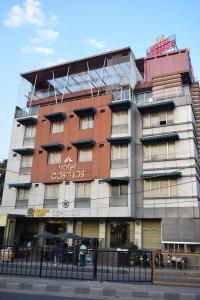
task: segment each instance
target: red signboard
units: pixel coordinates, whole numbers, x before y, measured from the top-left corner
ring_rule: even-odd
[[[160,37],[156,43],[149,48],[148,48],[146,52],[148,57],[152,57],[152,56],[156,57],[157,55],[161,54],[170,49],[176,47],[176,36],[174,35],[171,36],[167,38],[164,38],[164,36]]]

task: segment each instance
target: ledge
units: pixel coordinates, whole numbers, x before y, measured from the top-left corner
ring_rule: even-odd
[[[32,148],[20,148],[18,149],[13,149],[12,151],[18,154],[23,155],[32,155],[34,153],[34,149]]]
[[[94,140],[90,139],[84,139],[86,140],[82,140],[72,141],[71,143],[72,145],[78,148],[91,147],[93,147],[96,143]]]
[[[170,141],[174,141],[179,140],[179,134],[175,133],[170,133],[172,134],[167,134],[151,136],[145,136],[141,138],[140,139],[140,140],[143,144],[148,143],[148,144],[160,142],[160,143]]]
[[[64,145],[59,143],[56,143],[52,144],[43,144],[39,146],[46,151],[55,151],[53,150],[58,151],[60,150],[60,151],[64,149]]]
[[[151,103],[151,102],[143,104],[139,104],[138,103],[137,108],[140,113],[143,113],[156,112],[164,110],[171,110],[175,109],[175,104],[173,100],[170,100],[166,101],[158,101]]]
[[[22,117],[24,118],[19,118],[18,117],[17,122],[23,125],[36,125],[37,123],[37,119],[33,117]]]
[[[128,136],[124,137],[115,137],[107,138],[107,141],[111,143],[112,144],[119,144],[117,145],[122,144],[128,144],[132,141],[132,137]]]
[[[90,115],[94,115],[96,112],[96,108],[94,107],[86,107],[82,108],[74,109],[73,111],[77,116],[81,117],[87,114]]]
[[[66,114],[63,112],[56,112],[52,113],[44,115],[44,117],[50,121],[51,122],[60,121],[66,119]]]
[[[121,100],[117,101],[113,101],[108,104],[109,108],[113,111],[117,111],[129,109],[131,106],[131,101],[129,100]]]
[[[129,177],[117,177],[113,178],[105,178],[101,180],[98,181],[101,182],[108,183],[112,185],[113,184],[123,183],[127,183],[131,180],[130,179]]]
[[[24,189],[30,189],[32,185],[32,183],[12,183],[14,184],[9,184],[9,188]]]
[[[177,178],[182,176],[182,172],[178,171],[173,171],[175,172],[163,173],[142,173],[140,176],[144,179],[149,179],[164,178]]]

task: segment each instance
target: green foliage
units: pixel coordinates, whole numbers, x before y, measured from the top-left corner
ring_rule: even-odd
[[[137,245],[136,245],[132,242],[128,242],[126,243],[120,248],[125,249],[126,249],[130,251],[137,251],[138,249]]]

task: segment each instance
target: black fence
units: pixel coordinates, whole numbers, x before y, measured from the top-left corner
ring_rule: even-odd
[[[81,252],[78,248],[71,248],[60,250],[58,251],[51,247],[35,247],[30,250],[23,247],[7,247],[3,246],[0,251],[0,274],[14,275],[31,276],[57,278],[106,281],[137,282],[152,282],[152,252],[136,251],[114,251],[98,249],[89,249],[85,252]]]

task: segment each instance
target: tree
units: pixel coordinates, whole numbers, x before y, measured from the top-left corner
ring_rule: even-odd
[[[4,186],[5,176],[7,164],[7,159],[6,159],[1,162],[0,163],[0,205],[1,203],[3,194],[3,190]]]

